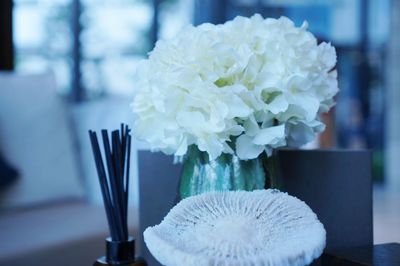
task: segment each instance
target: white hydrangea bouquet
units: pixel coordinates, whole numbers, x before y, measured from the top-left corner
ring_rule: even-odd
[[[316,134],[324,130],[325,126],[320,119],[320,114],[329,110],[334,104],[333,98],[338,91],[337,72],[333,69],[336,63],[336,51],[329,43],[318,44],[314,35],[307,30],[307,22],[298,28],[287,17],[263,19],[260,15],[255,15],[250,18],[238,17],[221,25],[203,24],[197,27],[189,26],[185,28],[173,39],[159,41],[147,60],[142,61],[137,70],[137,90],[132,106],[135,117],[134,131],[137,137],[149,143],[152,149],[179,156],[186,156],[183,176],[191,176],[182,181],[187,186],[201,175],[206,183],[201,189],[193,188],[185,196],[197,194],[203,190],[222,189],[256,189],[263,185],[261,179],[250,181],[256,172],[260,172],[259,157],[263,154],[270,156],[273,150],[280,147],[298,147],[313,140]],[[223,181],[234,175],[235,162],[243,167],[253,169],[243,176],[244,180],[227,184]],[[232,173],[228,174],[230,168]]]

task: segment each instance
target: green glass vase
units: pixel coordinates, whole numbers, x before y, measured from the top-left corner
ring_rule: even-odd
[[[266,176],[261,158],[257,158],[249,160],[240,160],[237,156],[230,154],[221,154],[217,159],[210,161],[207,153],[199,150],[195,145],[189,147],[188,152],[185,156],[183,164],[183,170],[180,183],[180,199],[210,191],[244,190],[249,191],[265,188]]]

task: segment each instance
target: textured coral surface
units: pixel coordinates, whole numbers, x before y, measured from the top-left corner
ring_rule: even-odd
[[[323,226],[309,207],[303,202],[296,198],[275,190],[258,190],[251,192],[240,191],[220,192],[210,192],[184,199],[173,208],[159,225],[147,228],[144,233],[145,242],[151,252],[158,261],[165,265],[271,265],[307,265],[322,254],[325,245],[326,233]]]

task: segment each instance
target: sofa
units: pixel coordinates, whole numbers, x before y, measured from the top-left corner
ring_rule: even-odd
[[[104,255],[104,237],[108,235],[108,229],[87,133],[87,129],[118,128],[120,122],[129,123],[129,97],[113,97],[76,104],[71,103],[57,92],[57,86],[53,73],[27,75],[15,73],[0,72],[0,153],[9,166],[16,170],[18,175],[13,182],[9,182],[0,188],[0,265],[90,265],[97,256]],[[137,210],[135,200],[137,193],[133,184],[131,195],[129,224],[131,233],[137,232]],[[135,153],[133,152],[132,175],[135,176]],[[132,177],[132,184],[136,180]]]

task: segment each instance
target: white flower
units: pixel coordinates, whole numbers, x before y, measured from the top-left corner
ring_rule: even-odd
[[[333,98],[338,91],[337,74],[333,69],[336,62],[336,51],[330,44],[322,43],[318,45],[315,37],[308,31],[306,22],[298,29],[288,18],[272,19],[264,19],[258,14],[250,18],[238,17],[222,25],[203,24],[197,27],[189,26],[174,38],[167,41],[159,41],[147,60],[143,61],[138,67],[136,76],[137,90],[132,106],[135,117],[134,131],[137,137],[148,142],[152,149],[159,149],[169,154],[184,155],[189,145],[197,145],[200,150],[208,153],[211,159],[215,159],[222,153],[236,153],[240,159],[253,159],[265,150],[269,155],[273,149],[287,145],[298,147],[313,139],[316,133],[323,130],[324,126],[319,119],[319,113],[328,111],[334,104]]]

